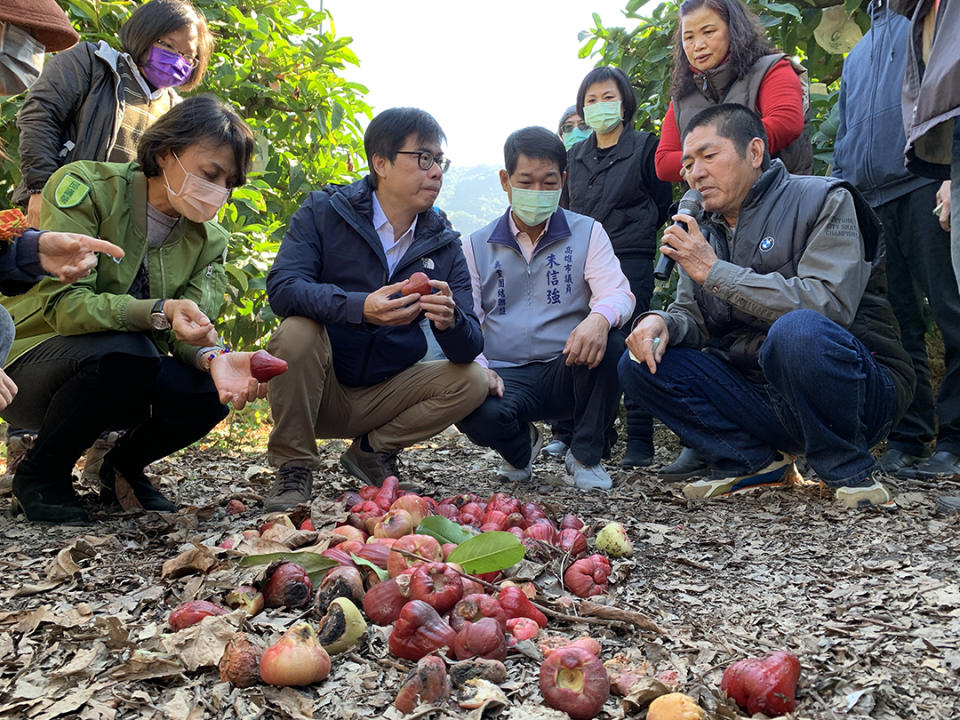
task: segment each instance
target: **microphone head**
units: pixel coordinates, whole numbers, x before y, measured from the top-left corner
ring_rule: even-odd
[[[679,202],[677,212],[689,215],[699,222],[702,212],[702,194],[697,190],[692,188],[686,191]]]

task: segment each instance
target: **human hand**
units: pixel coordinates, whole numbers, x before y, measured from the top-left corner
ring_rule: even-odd
[[[455,304],[449,284],[444,281],[430,279],[430,286],[434,288],[439,292],[425,295],[419,297],[420,307],[425,313],[425,317],[431,321],[437,330],[446,330],[453,326],[455,319]]]
[[[503,397],[504,389],[504,383],[501,377],[493,370],[489,368],[486,368],[488,379],[488,395],[492,397]]]
[[[96,253],[101,252],[118,259],[124,256],[123,249],[107,241],[80,234],[49,231],[45,231],[40,235],[38,247],[41,265],[45,271],[55,276],[65,283],[70,283],[88,275],[98,262]],[[30,197],[40,197],[38,194]]]
[[[393,284],[384,286],[368,294],[364,301],[363,312],[364,321],[372,324],[386,326],[396,326],[408,324],[418,317],[421,309],[419,302],[420,296],[416,293],[405,296],[398,295],[406,280]]]
[[[717,260],[717,256],[701,231],[697,222],[693,217],[685,214],[678,214],[673,216],[674,223],[669,226],[664,232],[660,250],[662,254],[676,262],[696,282],[702,285],[713,265]],[[675,224],[678,220],[687,224],[687,229]]]
[[[40,228],[40,214],[43,202],[41,193],[34,193],[29,196],[26,217],[28,226],[34,228]]]
[[[267,397],[268,383],[260,383],[252,376],[250,363],[253,352],[230,352],[217,355],[211,360],[210,369],[211,376],[218,391],[220,402],[224,404],[232,403],[235,409],[241,410],[247,402],[251,402],[259,398]]]
[[[610,325],[606,318],[598,313],[591,313],[576,326],[569,336],[562,351],[566,356],[565,366],[580,365],[586,365],[589,369],[593,369],[599,365],[605,352]]]
[[[18,388],[11,378],[0,368],[0,411],[9,406],[18,392]]]
[[[951,180],[946,180],[941,185],[936,194],[937,207],[940,207],[939,218],[939,223],[942,229],[949,232],[951,228]]]
[[[199,347],[213,346],[217,344],[218,337],[213,324],[199,308],[194,301],[187,299],[172,299],[164,301],[163,312],[171,323],[173,333],[178,340]]]
[[[652,314],[644,317],[626,339],[626,344],[631,353],[636,360],[646,364],[651,374],[655,374],[659,363],[667,349],[669,335],[665,321],[660,315]]]

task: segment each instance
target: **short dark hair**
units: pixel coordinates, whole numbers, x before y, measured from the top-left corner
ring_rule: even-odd
[[[567,159],[567,152],[563,143],[557,135],[543,127],[531,126],[513,132],[507,139],[504,146],[504,158],[506,171],[510,176],[515,171],[521,154],[531,158],[542,159],[556,162],[561,173],[565,171]]]
[[[614,80],[617,86],[622,99],[622,113],[624,126],[629,127],[637,108],[636,96],[628,78],[621,69],[611,66],[603,66],[592,69],[585,77],[578,90],[576,107],[579,115],[584,117],[584,100],[590,86],[610,80]]]
[[[674,62],[671,93],[675,98],[682,98],[696,89],[693,73],[683,47],[682,18],[704,6],[717,13],[728,26],[729,52],[729,62],[736,79],[744,78],[758,59],[776,51],[759,20],[741,0],[684,0],[679,6],[677,26],[674,35]]]
[[[211,95],[205,94],[188,98],[173,107],[144,132],[138,144],[137,159],[145,175],[150,178],[161,174],[157,158],[166,152],[179,153],[191,145],[205,142],[217,147],[225,145],[232,147],[237,173],[228,179],[227,185],[232,188],[242,186],[245,182],[252,156],[254,144],[253,131],[233,108]]]
[[[760,116],[746,106],[735,103],[727,103],[705,108],[693,117],[682,134],[682,143],[691,131],[701,126],[712,126],[720,136],[731,140],[741,157],[745,157],[748,145],[755,138],[760,138],[764,144],[764,157],[762,169],[766,170],[770,162],[768,139]]]
[[[418,108],[401,107],[388,109],[376,115],[370,123],[364,135],[364,146],[372,185],[376,187],[377,177],[373,169],[373,158],[376,153],[393,163],[398,152],[409,135],[414,134],[419,141],[442,143],[446,140],[444,132],[432,115]]]
[[[208,28],[204,16],[191,4],[185,0],[152,0],[138,8],[120,28],[119,35],[123,50],[129,54],[138,65],[144,62],[151,47],[161,38],[186,26],[192,25],[196,26],[198,37],[197,64],[184,84],[177,87],[181,90],[188,91],[198,86],[202,80],[207,68],[214,43],[213,37]]]

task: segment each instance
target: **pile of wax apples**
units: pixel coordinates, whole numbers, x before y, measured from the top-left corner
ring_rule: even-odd
[[[509,649],[521,641],[534,641],[543,655],[538,681],[545,703],[576,718],[595,718],[611,692],[611,676],[599,658],[601,645],[594,637],[571,638],[546,634],[547,616],[537,603],[534,583],[496,582],[499,572],[473,577],[456,564],[443,561],[457,546],[415,531],[426,516],[436,514],[480,532],[498,530],[516,534],[530,554],[561,553],[576,559],[563,574],[566,588],[581,598],[606,593],[611,562],[601,553],[589,555],[584,523],[573,515],[564,516],[558,527],[536,502],[524,502],[500,492],[485,501],[472,493],[436,500],[399,490],[396,478],[390,477],[380,487],[368,486],[339,498],[349,510],[348,521],[331,532],[345,539],[320,553],[338,564],[324,574],[316,591],[306,570],[293,561],[271,563],[261,587],[242,586],[224,596],[225,605],[254,615],[266,607],[311,608],[321,619],[316,629],[306,621],[297,622],[273,645],[264,651],[254,639],[238,632],[227,645],[220,663],[220,678],[242,688],[261,682],[281,686],[314,684],[328,677],[332,657],[356,646],[365,635],[368,621],[390,627],[389,647],[394,656],[417,663],[399,691],[394,705],[407,714],[421,704],[443,702],[456,685],[461,707],[477,708],[504,695],[497,685],[506,681],[505,661]],[[207,601],[191,601],[171,612],[169,623],[176,631],[227,610]],[[622,526],[611,522],[594,537],[595,548],[614,557],[630,556],[633,550]],[[775,696],[793,702],[792,687],[777,684]],[[275,521],[293,527],[293,522],[283,514]],[[660,720],[699,716],[666,714]],[[299,529],[313,530],[309,517]],[[674,692],[683,699],[682,708],[694,701]],[[723,687],[739,702],[732,689]]]

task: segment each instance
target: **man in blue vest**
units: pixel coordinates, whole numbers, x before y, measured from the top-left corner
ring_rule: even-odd
[[[896,506],[871,451],[910,404],[916,383],[912,363],[900,344],[896,319],[886,298],[880,226],[873,212],[851,185],[833,178],[790,175],[779,160],[770,160],[764,128],[757,114],[738,104],[724,104],[701,111],[689,124],[684,134],[682,159],[686,180],[703,195],[704,217],[700,223],[684,213],[665,233],[662,252],[681,267],[676,300],[666,311],[642,314],[627,341],[628,350],[619,363],[625,391],[708,459],[711,475],[684,486],[686,498],[709,498],[782,483],[797,454],[804,454],[812,468],[845,507]]]
[[[565,175],[567,153],[561,140],[546,128],[530,127],[511,133],[505,144],[505,169],[500,171],[500,182],[510,201],[509,210],[475,234],[462,246],[472,281],[473,299],[484,335],[484,352],[476,361],[488,368],[489,398],[457,425],[474,443],[495,449],[505,460],[497,472],[502,481],[517,482],[531,480],[533,460],[538,456],[543,439],[533,420],[572,418],[573,436],[565,460],[566,482],[583,490],[611,488],[613,482],[601,464],[604,432],[620,400],[616,364],[623,347],[623,335],[617,328],[631,315],[635,301],[604,229],[594,219],[558,208]]]

